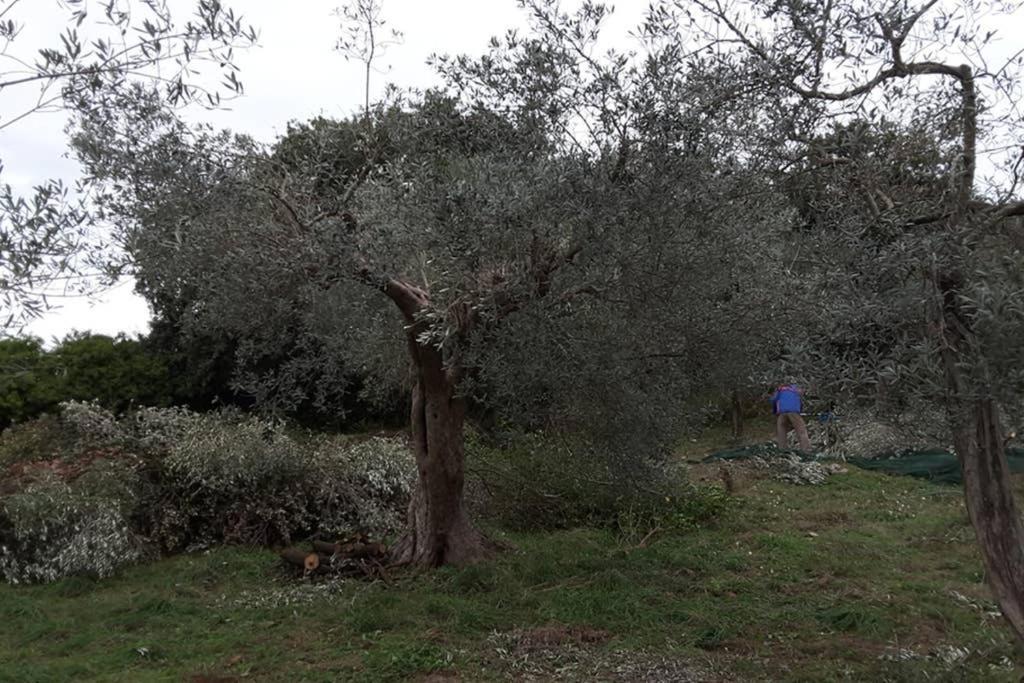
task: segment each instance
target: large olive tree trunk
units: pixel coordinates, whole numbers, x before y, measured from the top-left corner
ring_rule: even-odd
[[[973,407],[973,419],[958,426],[954,432],[954,445],[962,466],[967,509],[984,559],[987,581],[1003,614],[1020,639],[1024,641],[1024,526],[1010,486],[1010,475],[997,408],[991,400],[978,400]]]
[[[947,412],[956,452],[962,468],[966,505],[984,561],[987,582],[1004,616],[1020,641],[1024,643],[1024,528],[1011,486],[1011,475],[1005,451],[997,404],[976,387],[969,387],[958,361],[971,333],[970,322],[961,307],[959,293],[962,283],[959,274],[952,273],[935,278],[941,298],[939,316],[936,320],[947,393]]]
[[[464,565],[488,558],[498,546],[487,539],[469,522],[464,505],[464,437],[465,403],[457,394],[459,372],[457,367],[446,367],[442,352],[432,344],[421,342],[420,335],[424,330],[416,315],[428,302],[426,293],[405,283],[390,281],[384,289],[398,306],[406,320],[406,332],[414,373],[414,382],[411,405],[411,435],[417,470],[417,484],[409,505],[407,530],[391,550],[393,563],[430,567],[447,564]]]
[[[464,459],[463,432],[465,409],[464,401],[456,395],[456,387],[449,372],[443,366],[441,355],[437,349],[410,342],[416,374],[411,411],[411,434],[418,475],[418,483],[410,503],[408,514],[408,528],[393,550],[393,560],[397,563],[433,567],[445,564],[466,565],[486,558],[493,553],[495,546],[476,530],[469,521],[464,506]]]

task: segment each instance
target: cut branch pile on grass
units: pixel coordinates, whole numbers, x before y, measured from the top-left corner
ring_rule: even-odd
[[[120,418],[92,404],[66,404],[59,417],[42,419],[0,434],[0,578],[10,582],[51,581],[75,574],[108,577],[121,566],[147,558],[225,543],[277,547],[310,537],[343,537],[358,531],[379,537],[396,532],[402,526],[415,470],[410,452],[402,439],[373,437],[357,441],[328,435],[294,434],[275,422],[239,414],[195,414],[182,409],[144,409]]]

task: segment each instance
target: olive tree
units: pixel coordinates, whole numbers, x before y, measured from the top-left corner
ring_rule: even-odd
[[[232,51],[255,42],[256,32],[218,0],[198,0],[192,16],[183,20],[171,11],[166,0],[105,0],[92,4],[79,0],[53,1],[54,11],[67,20],[62,30],[58,27],[48,44],[25,46],[22,39],[27,5],[17,0],[6,0],[0,8],[0,131],[42,112],[65,111],[101,111],[109,108],[110,99],[134,82],[144,81],[158,86],[166,102],[177,105],[195,101],[216,107],[224,93],[241,93]],[[42,180],[27,197],[5,182],[0,182],[0,296],[4,311],[0,324],[5,329],[14,328],[46,309],[48,291],[55,285],[66,291],[82,291],[111,262],[90,231],[96,217],[87,199],[89,187],[70,188],[58,179]]]
[[[1019,637],[1024,638],[1024,527],[1011,491],[1002,416],[1019,408],[1024,376],[1024,315],[1020,228],[1014,217],[1024,214],[1024,203],[1017,198],[1021,142],[1018,109],[1020,51],[997,60],[991,47],[993,16],[1016,8],[1012,3],[868,2],[731,2],[695,0],[695,23],[720,40],[720,56],[727,61],[743,56],[766,81],[791,93],[786,102],[794,113],[783,149],[799,146],[815,154],[814,175],[831,178],[836,211],[824,218],[831,271],[842,275],[832,312],[834,329],[860,330],[866,345],[841,355],[852,369],[866,370],[889,389],[944,404],[949,432],[963,469],[967,507],[984,557],[988,581],[1003,613]],[[929,141],[909,146],[918,161],[930,156],[927,173],[918,173],[906,155],[896,178],[886,159],[830,153],[826,146],[805,144],[831,121],[852,121],[859,118],[878,136],[901,129],[904,143],[918,135]],[[989,160],[990,178],[978,173],[983,149],[1002,151],[1003,160]],[[889,149],[897,153],[901,142],[894,139]]]
[[[153,98],[140,91],[118,120],[84,117],[77,140],[78,151],[96,180],[106,183],[105,208],[118,216],[147,292],[187,292],[193,326],[230,328],[256,355],[283,337],[316,339],[317,353],[295,355],[294,372],[348,365],[394,377],[408,371],[411,396],[410,429],[420,483],[410,505],[407,534],[393,548],[395,561],[427,566],[472,562],[490,554],[494,546],[474,528],[464,509],[464,423],[471,404],[484,404],[522,423],[586,435],[601,457],[614,460],[627,472],[667,452],[678,433],[684,401],[709,377],[733,310],[762,306],[767,274],[779,267],[778,239],[766,225],[786,208],[782,196],[757,162],[737,155],[725,131],[749,124],[749,108],[734,108],[721,76],[695,62],[692,71],[678,69],[678,57],[651,42],[647,54],[591,56],[606,9],[590,3],[569,16],[542,2],[529,4],[534,31],[497,40],[484,57],[439,60],[448,88],[379,104],[353,121],[311,126],[311,135],[266,149],[241,136],[187,128],[171,116],[152,113]],[[341,150],[332,141],[349,138],[345,131],[360,133]]]

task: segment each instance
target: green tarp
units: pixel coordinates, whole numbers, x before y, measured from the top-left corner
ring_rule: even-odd
[[[707,456],[701,461],[705,463],[722,460],[739,460],[757,457],[768,459],[782,455],[795,455],[806,461],[814,460],[816,456],[793,449],[780,449],[773,442],[759,444],[747,445],[718,451]]]
[[[958,460],[954,454],[942,449],[928,449],[914,450],[908,449],[894,452],[881,453],[871,458],[849,458],[846,462],[863,469],[893,474],[923,478],[937,483],[959,485],[962,481],[961,470]],[[704,458],[703,462],[722,460],[740,460],[753,457],[762,457],[768,459],[783,454],[795,454],[806,460],[814,460],[814,456],[791,450],[780,450],[771,442],[740,447],[718,451]],[[1011,471],[1015,473],[1024,473],[1024,448],[1008,448],[1007,457]]]
[[[957,485],[962,483],[961,467],[956,455],[940,448],[928,450],[906,450],[894,453],[884,454],[874,458],[851,458],[847,462],[864,469],[922,478],[938,483]],[[1007,452],[1007,458],[1011,472],[1018,473],[1024,472],[1024,449],[1010,448]]]

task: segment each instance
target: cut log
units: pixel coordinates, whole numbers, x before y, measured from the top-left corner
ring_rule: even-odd
[[[332,555],[340,554],[341,544],[315,540],[312,543],[315,550],[321,554]]]
[[[281,551],[280,555],[282,559],[291,564],[303,568],[306,573],[316,570],[320,565],[320,558],[318,554],[309,552],[300,548],[291,547]]]
[[[356,559],[367,558],[381,558],[385,556],[387,552],[387,548],[385,544],[381,543],[356,543],[341,545],[339,554],[345,557]]]
[[[313,544],[315,550],[323,555],[334,556],[347,559],[374,558],[383,558],[388,550],[385,544],[355,541],[343,543],[333,543],[315,540]]]

